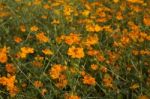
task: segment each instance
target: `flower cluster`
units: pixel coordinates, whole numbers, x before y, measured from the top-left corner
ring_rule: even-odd
[[[150,0],[0,0],[0,75],[0,97],[8,99],[12,98],[17,99],[27,98],[28,99],[71,99],[87,99],[91,98],[96,99],[131,99],[129,98],[138,99],[149,99],[150,97],[149,91],[150,81],[150,26]]]

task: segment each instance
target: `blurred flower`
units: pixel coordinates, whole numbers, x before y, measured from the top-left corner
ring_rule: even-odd
[[[1,48],[0,49],[0,63],[6,63],[8,59],[7,54],[7,48],[5,47]]]
[[[118,3],[120,1],[118,0],[113,0],[114,3]]]
[[[41,42],[45,42],[43,43],[49,42],[49,38],[45,36],[44,32],[39,32],[41,33],[36,34],[36,38]]]
[[[55,85],[57,85],[55,86],[59,88],[63,88],[68,84],[68,80],[67,80],[65,75],[61,74],[58,79],[58,83],[57,81]]]
[[[113,80],[111,76],[107,75],[105,75],[102,81],[103,81],[104,86],[108,88],[112,88],[113,87],[112,82]]]
[[[25,25],[20,25],[20,31],[22,32],[26,32],[26,28]]]
[[[14,39],[15,42],[18,43],[22,42],[22,38],[17,36],[15,36]]]
[[[96,34],[94,35],[87,36],[89,37],[87,38],[85,44],[88,46],[97,44],[99,40],[98,36]]]
[[[49,73],[52,79],[58,79],[63,71],[66,70],[66,67],[59,64],[54,64],[56,65],[53,65],[51,69],[50,68]]]
[[[66,94],[65,99],[80,99],[80,97],[76,95],[67,95]]]
[[[79,43],[80,39],[79,34],[71,33],[67,36],[64,36],[65,43],[69,45],[75,44]]]
[[[41,92],[41,95],[43,96],[49,91],[45,88],[43,88]]]
[[[79,58],[79,59],[84,57],[84,53],[83,48],[73,46],[69,48],[67,54],[73,58]]]
[[[45,49],[41,51],[46,55],[52,55],[54,53],[49,49]]]
[[[68,5],[65,5],[64,7],[64,11],[63,11],[65,16],[70,16],[73,11],[72,7]]]
[[[15,76],[11,76],[9,77],[0,77],[0,84],[7,87],[7,89],[9,92],[9,93],[12,97],[16,95],[19,91],[17,87],[15,85]]]
[[[36,26],[32,26],[30,29],[30,31],[35,32],[39,30],[40,29]]]
[[[36,80],[35,82],[34,80],[34,86],[37,88],[43,87],[43,83],[40,81]]]
[[[150,97],[149,97],[145,95],[140,95],[142,96],[138,96],[138,99],[150,99]]]
[[[139,88],[139,84],[137,83],[133,84],[130,86],[130,89],[134,90],[138,88]]]
[[[5,66],[6,71],[11,74],[15,74],[16,70],[16,68],[13,64],[9,63],[8,62]]]
[[[83,83],[89,85],[95,85],[96,83],[95,78],[89,75],[84,75],[83,78]]]
[[[132,3],[144,3],[144,1],[142,0],[126,0]]]
[[[22,47],[21,49],[21,53],[20,51],[19,56],[22,58],[26,58],[27,54],[31,54],[34,53],[34,49],[29,47]]]
[[[53,24],[60,24],[60,21],[55,19],[50,23]]]
[[[92,64],[91,67],[92,70],[97,70],[98,69],[98,65],[96,64]]]
[[[150,26],[150,17],[146,16],[144,16],[143,21],[144,24],[148,26]]]

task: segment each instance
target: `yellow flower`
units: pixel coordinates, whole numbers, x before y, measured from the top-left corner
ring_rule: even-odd
[[[53,24],[60,24],[60,21],[55,19],[50,23]]]
[[[144,24],[148,26],[150,26],[150,17],[144,16],[143,21]]]
[[[60,88],[64,88],[68,83],[68,80],[65,78],[67,78],[65,74],[64,75],[65,72],[63,71],[66,71],[67,67],[65,66],[63,66],[59,64],[54,64],[56,65],[53,65],[51,69],[50,68],[49,73],[52,79],[56,81],[56,85],[55,83],[56,87]]]
[[[66,6],[64,7],[64,11],[63,11],[65,16],[70,16],[73,11],[71,7],[72,6]]]
[[[86,53],[91,56],[95,56],[100,52],[97,50],[92,50],[94,49],[90,50]]]
[[[98,69],[98,65],[94,64],[92,64],[91,67],[92,70],[97,70]]]
[[[36,88],[39,88],[43,86],[43,83],[41,81],[35,80],[37,81],[33,81],[35,82],[33,83]]]
[[[15,36],[14,39],[15,42],[18,43],[22,42],[22,38],[17,36]]]
[[[97,44],[99,39],[98,39],[97,35],[93,35],[95,36],[90,35],[86,40],[85,44],[88,46]]]
[[[3,48],[1,48],[0,51],[0,63],[6,63],[8,59],[7,54],[7,48],[5,47]]]
[[[113,81],[112,77],[108,75],[105,75],[103,79],[103,83],[105,87],[110,88],[112,88],[113,84],[112,86],[112,81]]]
[[[74,46],[73,46],[68,49],[68,53],[67,54],[73,58],[79,58],[79,59],[84,57],[84,53],[83,48],[77,47],[77,48]]]
[[[47,4],[46,4],[42,7],[45,9],[51,9],[51,6]]]
[[[94,26],[95,32],[98,32],[102,30],[102,28],[98,25],[96,25]]]
[[[123,19],[122,12],[119,11],[116,16],[116,17],[118,20],[122,20]]]
[[[16,81],[15,77],[16,78],[15,76],[11,76],[9,77],[0,77],[0,84],[4,86],[6,86],[6,87],[9,92],[9,93],[12,97],[16,95],[17,94],[19,90],[18,89],[15,85],[15,79]]]
[[[137,83],[136,83],[132,85],[131,84],[130,89],[134,90],[138,88],[139,88],[139,84]]]
[[[71,33],[69,35],[64,37],[65,43],[69,45],[75,44],[79,43],[80,39],[79,34]]]
[[[56,87],[60,88],[64,88],[68,83],[68,80],[67,80],[65,75],[61,74],[58,79],[58,82],[56,83]]]
[[[8,73],[14,74],[16,71],[16,67],[12,64],[7,64],[6,63],[5,68]]]
[[[90,11],[88,10],[84,10],[82,13],[83,16],[88,16],[90,13]]]
[[[46,55],[52,55],[54,53],[49,49],[45,49],[41,51]]]
[[[49,71],[50,75],[52,79],[58,79],[61,74],[62,71],[66,70],[66,67],[59,64],[54,64],[56,65],[53,65],[51,69]]]
[[[83,83],[89,85],[95,85],[96,83],[95,78],[89,75],[85,75],[83,79]]]
[[[138,99],[150,99],[150,97],[149,97],[145,95],[140,95],[142,96],[138,96]]]
[[[144,1],[142,0],[127,0],[128,2],[135,3],[144,3]]]
[[[34,49],[29,47],[22,47],[21,50],[21,52],[19,52],[19,56],[22,58],[26,58],[27,54],[31,54],[34,53]]]
[[[21,52],[28,54],[29,53],[34,53],[34,49],[29,47],[22,47],[21,50]]]
[[[33,32],[39,31],[38,30],[39,28],[37,26],[33,26],[29,29]]]
[[[27,54],[22,52],[20,52],[19,55],[21,58],[26,58]]]
[[[118,0],[113,0],[114,3],[118,3],[120,1]]]
[[[20,28],[21,33],[22,32],[26,32],[26,28],[25,25],[21,25]]]
[[[34,5],[38,5],[41,4],[42,0],[34,0],[33,3]]]
[[[103,28],[97,24],[95,25],[86,25],[86,30],[89,32],[98,32],[103,30]]]
[[[43,96],[49,91],[45,88],[43,88],[41,92],[41,95]]]
[[[49,38],[44,35],[44,32],[43,32],[36,34],[36,38],[41,42],[44,42],[45,43],[49,41]]]
[[[80,97],[76,95],[70,95],[66,94],[65,99],[80,99]]]

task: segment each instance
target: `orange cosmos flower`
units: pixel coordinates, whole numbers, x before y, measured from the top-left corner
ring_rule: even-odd
[[[113,0],[114,3],[118,3],[120,1],[118,0]]]
[[[15,36],[14,39],[15,42],[18,43],[22,42],[22,38],[20,37]]]
[[[67,80],[65,75],[61,74],[58,79],[58,82],[56,83],[56,87],[60,88],[64,88],[68,83],[68,80]]]
[[[65,99],[80,99],[80,97],[76,95],[66,95]]]
[[[106,75],[103,79],[103,83],[105,87],[110,88],[112,88],[113,84],[112,86],[112,82],[113,80],[111,76]]]
[[[49,71],[50,75],[52,79],[58,79],[61,74],[65,69],[66,71],[66,66],[63,66],[59,64],[54,64],[56,65],[53,65],[51,69]]]
[[[88,46],[97,44],[99,39],[98,40],[98,36],[95,34],[93,37],[92,35],[87,38],[85,44]]]
[[[65,16],[70,16],[73,11],[74,10],[70,7],[72,6],[65,6],[64,8],[64,12],[63,10]]]
[[[71,33],[70,34],[70,35],[64,37],[65,43],[69,45],[70,45],[74,44],[79,43],[80,39],[79,34]]]
[[[144,24],[148,26],[150,26],[150,17],[146,16],[144,16],[143,21]]]
[[[19,56],[22,58],[26,58],[27,54],[28,54],[32,53],[30,54],[34,53],[34,49],[29,47],[22,47],[21,49],[21,53],[20,51]]]
[[[22,32],[26,32],[26,27],[23,25],[20,26],[20,31]]]
[[[150,97],[149,97],[145,95],[141,95],[140,97],[139,95],[137,99],[150,99]]]
[[[38,61],[34,61],[33,60],[32,65],[39,68],[43,66],[43,63]]]
[[[6,87],[9,92],[9,93],[12,97],[16,95],[17,94],[19,90],[18,89],[15,85],[15,79],[16,81],[15,76],[11,76],[9,77],[0,77],[0,84],[4,86],[6,86]]]
[[[40,42],[44,42],[45,43],[49,41],[49,38],[45,36],[44,32],[43,32],[36,34],[36,37]]]
[[[38,5],[41,4],[42,0],[34,0],[33,3],[34,5]]]
[[[60,21],[55,19],[50,23],[53,24],[60,24]]]
[[[21,50],[21,52],[28,54],[29,53],[34,53],[34,49],[29,47],[22,47]]]
[[[104,66],[103,65],[100,69],[100,71],[103,73],[105,73],[109,70]]]
[[[77,48],[74,46],[73,46],[69,48],[68,51],[68,55],[72,57],[73,58],[79,58],[79,59],[84,57],[84,53],[83,48],[77,47]]]
[[[97,24],[95,25],[86,25],[86,30],[89,32],[98,32],[103,30],[103,28]]]
[[[44,10],[45,9],[49,9],[50,11],[51,7],[51,6],[47,4],[43,5]]]
[[[91,67],[92,70],[97,70],[98,69],[98,65],[96,64],[92,64]]]
[[[128,2],[135,3],[144,3],[144,0],[127,0]]]
[[[37,80],[38,81],[34,81],[34,86],[37,88],[39,88],[43,86],[43,83],[42,82]]]
[[[101,62],[105,61],[105,57],[103,55],[99,54],[97,56],[97,60]]]
[[[85,75],[83,79],[83,83],[89,85],[95,85],[96,83],[95,78],[89,75]]]
[[[95,56],[100,52],[97,50],[92,50],[94,49],[90,50],[86,53],[91,56]]]
[[[89,10],[85,10],[81,13],[83,16],[87,16],[85,17],[89,16],[90,12]]]
[[[46,55],[52,55],[54,53],[49,49],[45,49],[41,51]]]
[[[32,26],[30,29],[30,31],[34,32],[38,31],[39,28],[36,26]]]
[[[6,63],[5,68],[8,73],[14,74],[16,72],[16,68],[13,64],[9,63],[11,64],[7,64]]]
[[[0,51],[0,63],[6,63],[8,59],[7,54],[7,48],[5,47],[3,48],[1,48]]]
[[[41,92],[41,95],[43,96],[49,91],[45,88],[43,88]]]

